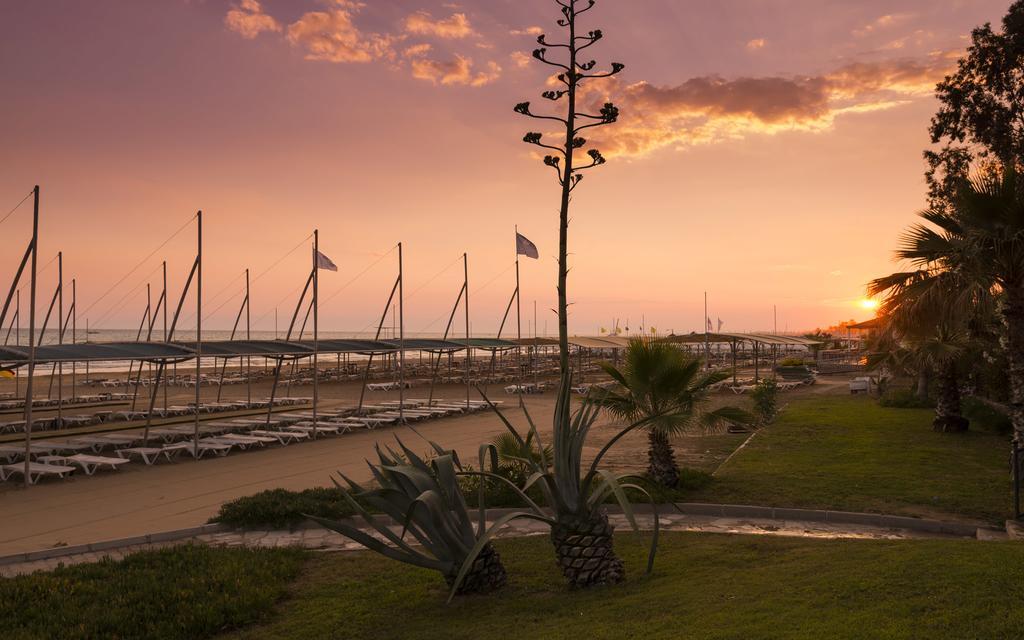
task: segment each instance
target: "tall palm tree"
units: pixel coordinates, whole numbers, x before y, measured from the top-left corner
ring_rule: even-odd
[[[670,439],[674,435],[697,428],[707,428],[726,423],[750,424],[754,419],[747,411],[730,406],[705,411],[704,405],[713,385],[728,378],[729,372],[703,372],[700,360],[687,355],[671,344],[640,339],[631,339],[621,368],[606,362],[599,366],[618,383],[616,388],[595,392],[594,401],[619,418],[630,421],[647,420],[645,427],[649,441],[649,476],[664,487],[675,488],[679,483],[678,469]]]
[[[1011,393],[1011,416],[1017,440],[1024,440],[1024,194],[1018,173],[1012,166],[1000,170],[992,169],[962,182],[950,210],[932,209],[919,214],[928,224],[916,224],[908,230],[896,255],[916,267],[916,271],[899,273],[872,282],[868,291],[874,294],[888,292],[886,308],[919,325],[930,317],[933,324],[945,324],[947,330],[958,331],[959,321],[993,305],[999,299],[998,312],[1004,324]]]

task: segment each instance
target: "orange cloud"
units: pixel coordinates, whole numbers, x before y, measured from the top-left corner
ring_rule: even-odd
[[[502,68],[495,62],[489,62],[485,71],[473,73],[473,60],[457,54],[454,60],[448,61],[440,61],[422,57],[411,60],[410,65],[413,77],[419,79],[442,85],[462,85],[476,87],[480,87],[488,84],[500,77]]]
[[[391,59],[395,57],[393,46],[400,38],[384,34],[364,33],[353,23],[352,14],[364,5],[346,0],[336,0],[334,8],[327,11],[307,12],[287,28],[287,39],[292,45],[305,48],[307,60],[319,60],[340,63],[364,63],[380,59]]]
[[[446,39],[459,39],[469,37],[475,33],[465,13],[456,13],[445,19],[435,20],[427,11],[419,11],[405,18],[405,31],[419,35],[426,35]]]
[[[513,64],[519,68],[526,68],[530,65],[532,58],[530,55],[520,51],[516,51],[510,54]]]
[[[750,51],[757,51],[764,48],[768,42],[764,39],[760,38],[750,40],[746,44],[746,49]]]
[[[530,26],[524,29],[516,29],[509,31],[510,35],[517,36],[527,35],[536,36],[542,35],[544,31],[541,27],[537,26]]]
[[[258,0],[242,0],[239,6],[232,7],[225,16],[225,24],[229,30],[236,32],[246,39],[252,39],[265,31],[276,32],[281,31],[282,27],[273,17],[264,13]]]
[[[639,156],[666,147],[685,147],[790,131],[819,132],[830,129],[838,115],[890,109],[918,96],[927,95],[955,64],[954,58],[944,53],[923,60],[895,60],[845,65],[830,73],[816,76],[742,78],[728,79],[717,76],[695,77],[675,86],[659,86],[643,81],[625,86],[614,79],[587,89],[584,99],[591,109],[598,109],[604,101],[613,100],[621,108],[623,116],[613,128],[596,130],[602,150],[614,154]]]

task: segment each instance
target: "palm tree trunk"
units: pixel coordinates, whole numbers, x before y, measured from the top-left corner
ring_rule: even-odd
[[[918,373],[916,387],[916,394],[919,399],[923,400],[927,400],[929,396],[930,373],[927,367],[922,366]]]
[[[959,380],[955,363],[950,361],[942,366],[938,377],[939,387],[936,408],[936,416],[933,422],[934,431],[946,433],[967,431],[969,422],[961,414],[961,400],[959,386]]]
[[[507,581],[507,574],[498,553],[491,544],[487,544],[475,560],[472,567],[466,575],[458,590],[457,595],[486,593],[504,587]],[[457,572],[444,576],[450,589],[457,576]]]
[[[648,430],[649,446],[648,456],[649,460],[648,475],[659,484],[668,488],[674,488],[678,485],[679,477],[673,449],[667,434],[657,429]]]
[[[1006,328],[1006,348],[1009,367],[1010,399],[1010,415],[1017,442],[1024,442],[1024,287],[1008,287],[1002,313]]]
[[[613,538],[614,526],[610,524],[607,515],[599,511],[595,511],[585,517],[561,517],[551,530],[551,537],[556,553],[558,563],[571,588],[585,588],[605,584],[616,584],[623,581],[625,577],[624,565],[613,551]]]

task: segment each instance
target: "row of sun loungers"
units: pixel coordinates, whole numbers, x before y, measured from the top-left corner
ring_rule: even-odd
[[[402,403],[391,401],[365,406],[357,415],[353,409],[319,411],[314,420],[313,411],[298,411],[257,418],[239,418],[201,423],[197,440],[194,425],[176,425],[149,429],[149,443],[144,441],[144,433],[140,430],[80,436],[62,440],[42,440],[30,443],[29,483],[34,484],[44,477],[65,478],[79,471],[90,477],[101,469],[115,470],[135,459],[149,466],[162,461],[173,461],[183,453],[197,458],[226,456],[235,448],[242,451],[276,445],[285,446],[324,435],[341,435],[359,429],[369,430],[406,421],[419,421],[486,409],[489,405],[479,400],[469,401],[412,399]],[[25,474],[24,444],[0,444],[0,481]]]

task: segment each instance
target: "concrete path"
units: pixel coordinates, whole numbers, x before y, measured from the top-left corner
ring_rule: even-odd
[[[196,535],[186,539],[153,544],[132,544],[113,548],[33,561],[0,565],[0,576],[8,577],[39,571],[51,570],[63,564],[67,566],[98,561],[105,557],[117,560],[137,551],[167,547],[191,542],[226,547],[262,547],[266,548],[295,546],[324,551],[357,551],[365,548],[333,531],[317,528],[304,528],[294,531],[240,531],[228,530]],[[661,517],[662,531],[679,531],[837,539],[896,540],[953,538],[957,536],[865,525],[757,518],[741,518],[671,513]],[[537,521],[523,520],[507,524],[498,537],[522,537],[548,534],[547,526]],[[630,531],[629,524],[621,514],[611,514],[610,519],[620,533]],[[638,513],[637,520],[641,530],[650,531],[653,527],[653,517]],[[397,534],[401,528],[391,527]]]

